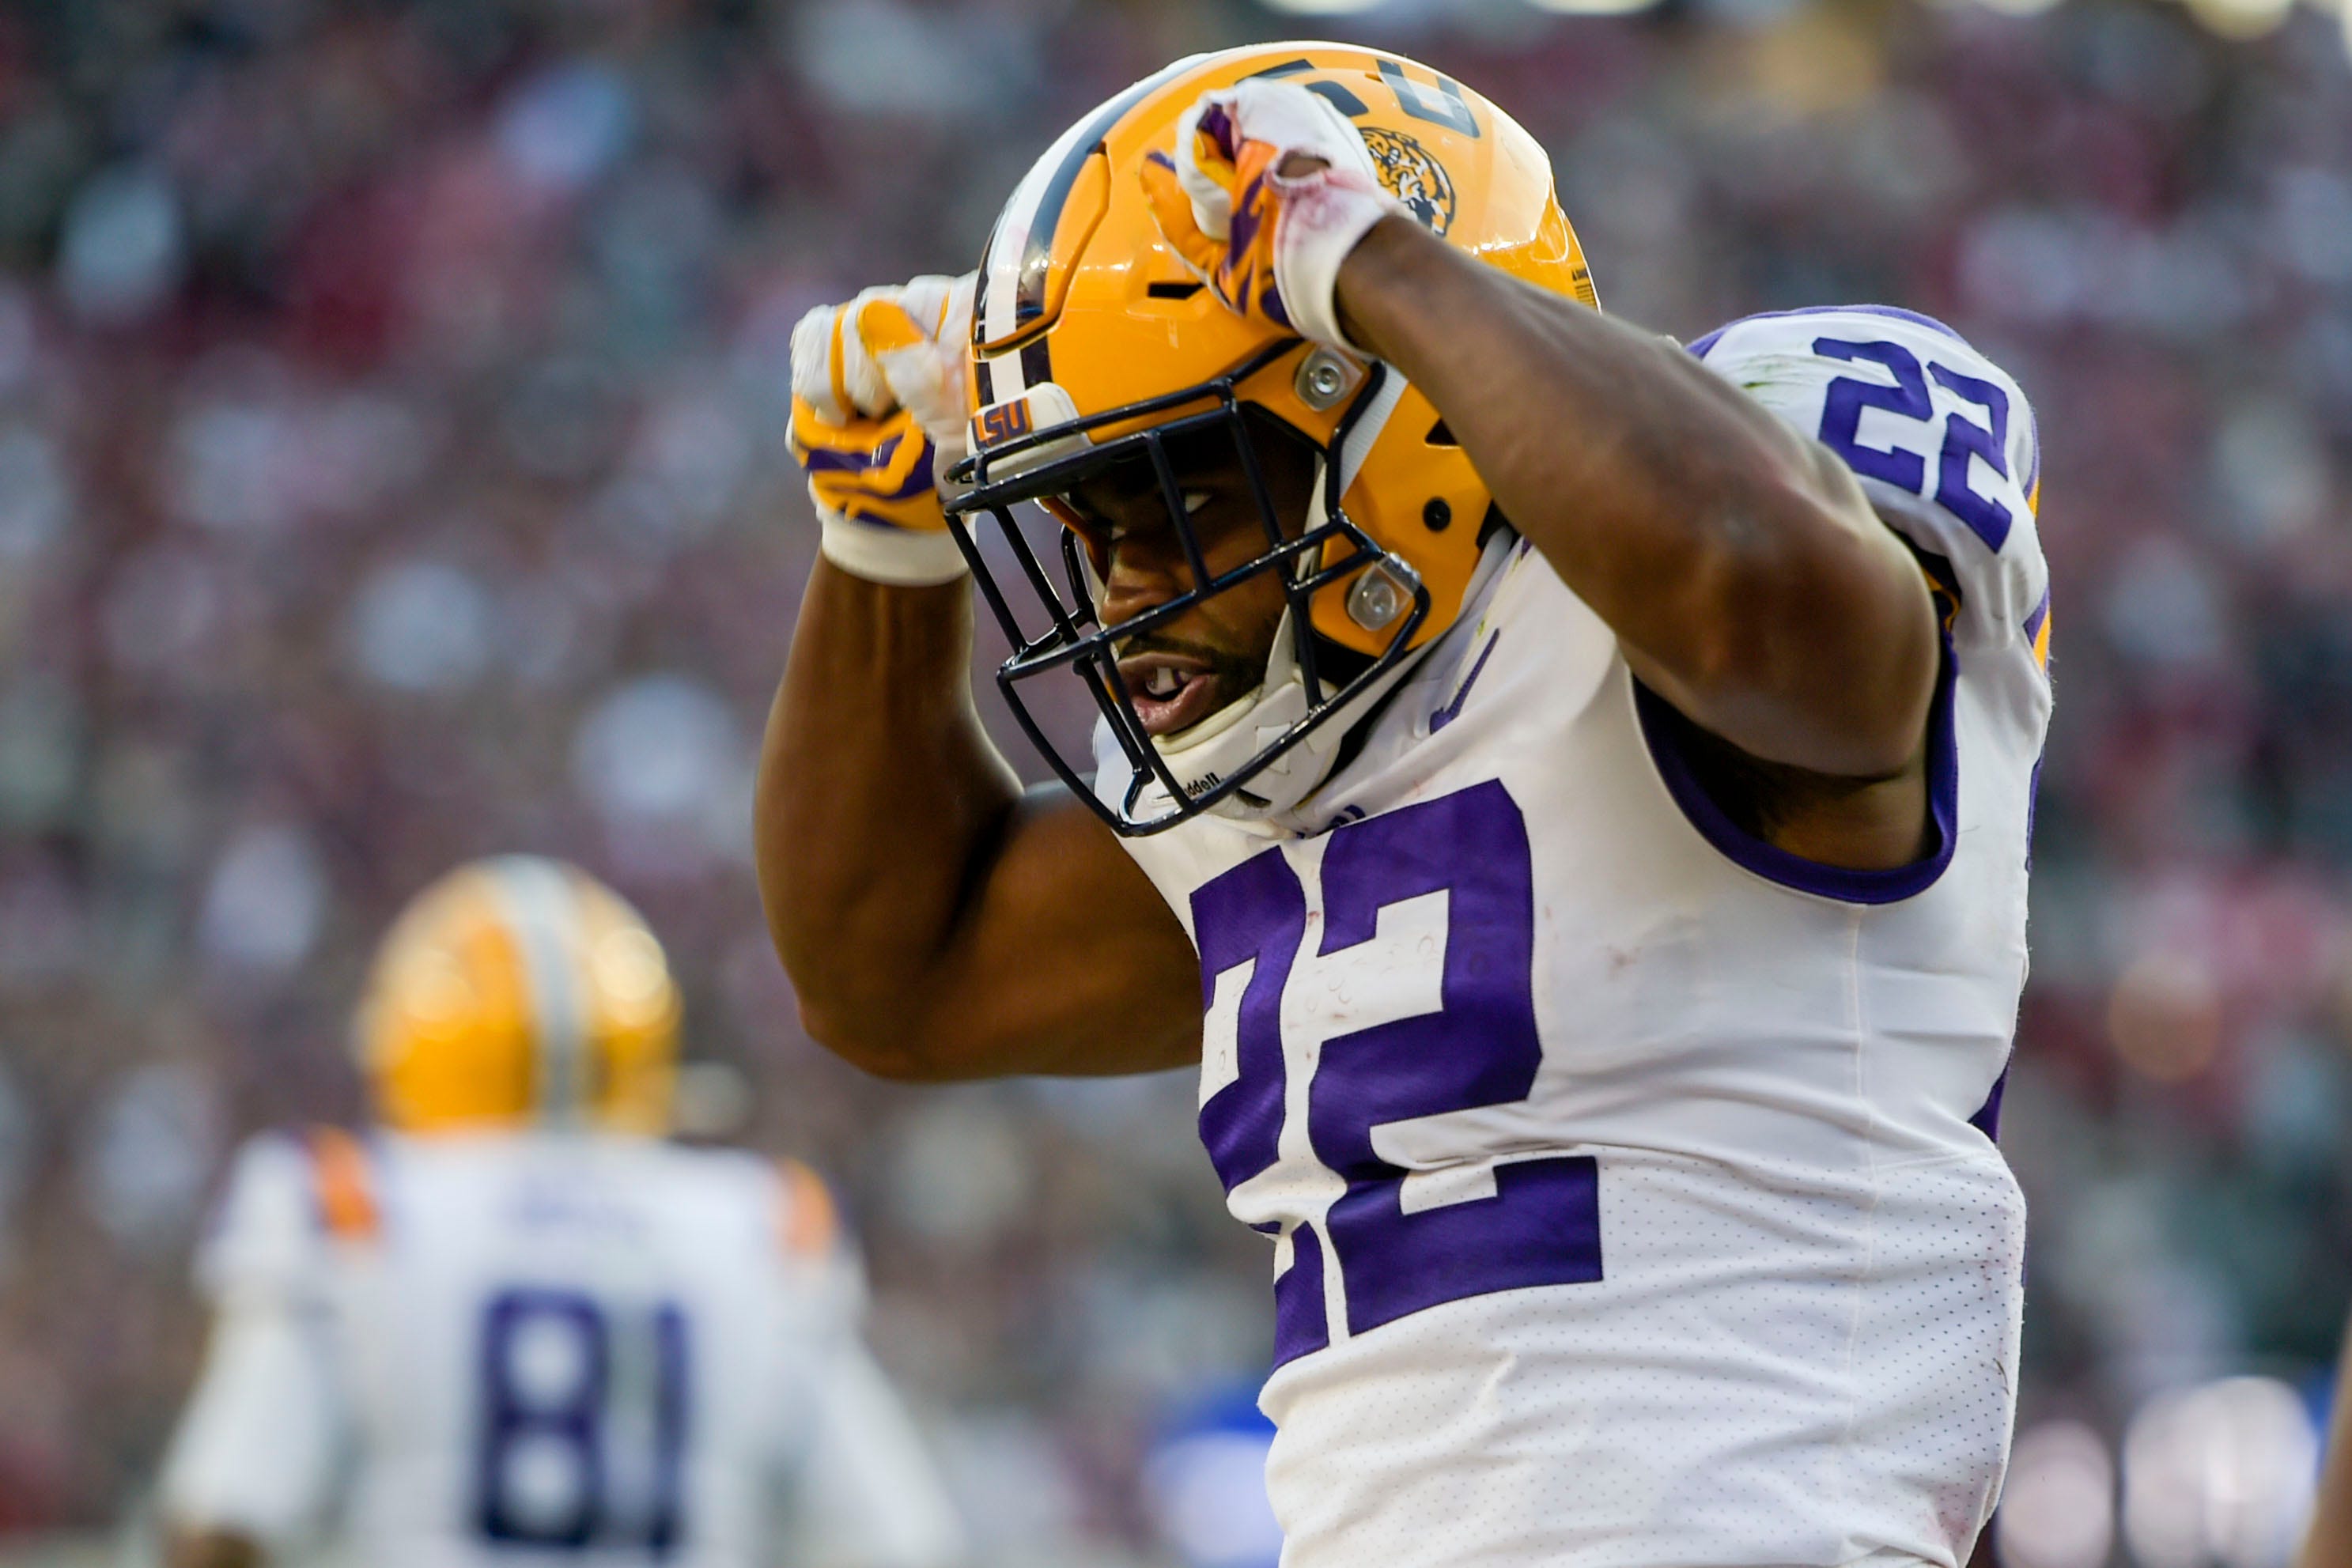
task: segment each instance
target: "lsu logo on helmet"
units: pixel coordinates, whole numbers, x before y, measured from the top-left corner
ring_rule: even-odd
[[[1027,399],[1021,399],[1009,402],[991,405],[975,415],[975,445],[997,447],[1018,436],[1031,433],[1033,424]]]

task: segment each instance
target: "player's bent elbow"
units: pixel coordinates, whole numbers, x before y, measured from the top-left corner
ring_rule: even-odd
[[[167,1568],[259,1568],[265,1558],[259,1544],[242,1533],[228,1530],[176,1524],[168,1530],[163,1557]]]
[[[870,1075],[890,1082],[911,1084],[934,1084],[956,1082],[968,1075],[950,1071],[922,1057],[901,1051],[881,1051],[845,1057]]]
[[[848,1063],[876,1076],[895,1081],[918,1081],[923,1076],[919,1061],[903,1050],[901,1031],[876,1027],[872,1020],[858,1017],[855,1011],[821,1006],[803,998],[798,1008],[803,1031],[814,1042]]]
[[[908,1016],[904,1009],[825,1006],[803,998],[798,1009],[803,1031],[820,1046],[861,1071],[886,1081],[913,1083],[942,1082],[964,1077],[943,1052],[926,1049],[932,1032]]]

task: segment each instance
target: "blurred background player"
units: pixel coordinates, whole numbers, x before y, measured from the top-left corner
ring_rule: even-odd
[[[198,1268],[217,1316],[207,1358],[165,1463],[161,1501],[177,1568],[226,1568],[275,1558],[331,1521],[366,1561],[402,1565],[509,1561],[520,1549],[606,1563],[662,1561],[715,1568],[783,1561],[922,1568],[959,1560],[959,1528],[903,1409],[858,1338],[863,1281],[824,1184],[803,1166],[667,1144],[681,1007],[661,946],[634,908],[575,866],[513,855],[462,866],[416,897],[382,946],[355,1030],[380,1129],[363,1141],[336,1129],[255,1138],[242,1154]]]

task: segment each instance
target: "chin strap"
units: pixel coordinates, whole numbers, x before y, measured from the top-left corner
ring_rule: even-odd
[[[1269,649],[1265,674],[1257,689],[1179,734],[1152,743],[1189,796],[1202,793],[1244,767],[1334,693],[1330,682],[1311,700],[1297,650],[1299,632],[1295,611],[1286,608]],[[1222,815],[1251,820],[1289,811],[1319,787],[1333,768],[1349,729],[1379,703],[1419,660],[1410,655],[1290,749],[1275,758],[1213,810]],[[1337,453],[1339,494],[1343,495],[1363,456],[1402,395],[1402,379],[1391,371]],[[1306,514],[1307,527],[1325,516],[1333,461],[1318,456]],[[1301,579],[1313,573],[1318,563],[1311,554],[1299,558],[1295,570]]]
[[[1338,691],[1328,680],[1311,699],[1297,653],[1298,626],[1294,610],[1286,609],[1269,649],[1265,674],[1257,689],[1173,737],[1154,739],[1153,746],[1187,795],[1203,794],[1245,766]],[[1442,632],[1385,672],[1293,747],[1271,760],[1212,810],[1223,816],[1250,821],[1290,812],[1321,787],[1338,764],[1351,733],[1376,711],[1443,637]],[[1328,514],[1327,486],[1344,497],[1407,387],[1393,367],[1381,367],[1382,377],[1331,456],[1318,459],[1307,515],[1309,526]],[[1482,591],[1508,552],[1488,547],[1465,591],[1464,608]],[[1318,568],[1312,555],[1300,558],[1297,569],[1303,578]],[[1099,614],[1101,592],[1088,564],[1087,583]],[[1165,790],[1155,783],[1145,789],[1143,799],[1165,799]]]
[[[1297,624],[1286,610],[1270,649],[1267,676],[1257,691],[1208,716],[1179,736],[1154,742],[1172,774],[1192,793],[1203,792],[1257,755],[1311,711],[1296,651]],[[1217,814],[1243,821],[1286,815],[1302,804],[1328,781],[1352,736],[1444,638],[1441,635],[1411,653],[1294,747],[1262,768],[1242,789],[1211,810]],[[1489,541],[1464,593],[1463,611],[1477,601],[1510,559],[1517,536],[1506,528]],[[1324,700],[1333,693],[1326,681]],[[1155,788],[1147,795],[1165,795]]]
[[[1181,735],[1154,742],[1171,771],[1190,795],[1202,793],[1246,764],[1313,711],[1296,649],[1297,623],[1286,610],[1270,651],[1266,679],[1255,692],[1208,716]],[[1212,810],[1225,816],[1254,819],[1287,812],[1301,803],[1328,779],[1353,727],[1369,715],[1417,664],[1425,648],[1407,655],[1299,741],[1252,775],[1244,786]],[[1328,701],[1333,691],[1328,682],[1318,701]]]

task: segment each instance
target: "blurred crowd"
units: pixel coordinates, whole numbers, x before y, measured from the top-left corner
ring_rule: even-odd
[[[2111,1445],[2150,1395],[2231,1371],[2305,1379],[2332,1354],[2352,1293],[2352,78],[2336,17],[2301,10],[2267,38],[2220,41],[2157,0],[2075,0],[2032,17],[1887,0],[1682,0],[1634,19],[1560,19],[1497,0],[1297,20],[1229,0],[1177,6],[1052,0],[152,0],[0,7],[0,1532],[100,1527],[134,1509],[201,1342],[185,1263],[226,1152],[255,1127],[361,1113],[345,1031],[358,973],[389,913],[454,860],[513,848],[576,857],[642,904],[688,985],[693,1051],[750,1086],[695,1097],[702,1127],[813,1159],[838,1182],[871,1253],[877,1346],[919,1402],[983,1542],[1021,1562],[1163,1560],[1154,1437],[1263,1367],[1269,1342],[1264,1244],[1223,1218],[1181,1080],[908,1091],[866,1082],[808,1043],[762,931],[748,857],[751,758],[814,539],[782,436],[788,329],[806,307],[917,271],[961,271],[1018,172],[1090,104],[1181,52],[1330,28],[1425,57],[1512,110],[1549,147],[1609,309],[1686,339],[1749,310],[1872,298],[1950,319],[2034,396],[2048,452],[2042,529],[2054,568],[2057,716],[2040,794],[2033,960],[2004,1139],[2034,1204],[2025,1424]]]

